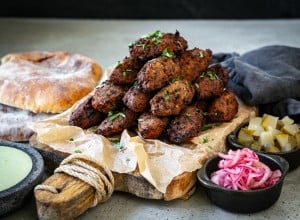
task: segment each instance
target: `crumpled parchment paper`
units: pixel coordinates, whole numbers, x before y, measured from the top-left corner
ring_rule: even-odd
[[[120,144],[117,148],[115,144],[108,139],[100,135],[95,134],[88,130],[84,130],[78,127],[69,125],[68,120],[69,116],[74,108],[79,104],[77,103],[70,109],[62,113],[46,119],[38,121],[32,124],[31,127],[37,135],[37,141],[47,145],[57,151],[63,152],[71,154],[79,152],[93,157],[100,162],[106,164],[113,172],[124,173],[128,173],[138,169],[141,175],[151,183],[160,192],[165,193],[168,186],[173,178],[185,172],[191,172],[199,169],[208,158],[218,153],[225,151],[226,136],[242,123],[248,121],[249,118],[255,115],[255,108],[242,105],[240,105],[237,115],[231,122],[225,123],[202,132],[196,137],[191,140],[191,143],[180,146],[169,144],[160,140],[146,140],[135,134],[133,135],[126,130],[123,131],[120,138]]]

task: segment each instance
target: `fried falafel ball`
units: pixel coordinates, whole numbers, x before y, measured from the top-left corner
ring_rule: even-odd
[[[82,129],[86,129],[96,125],[100,124],[103,119],[105,118],[105,114],[101,112],[98,111],[92,107],[92,96],[90,96],[75,109],[71,114],[69,120],[69,124],[75,126],[81,127]]]
[[[123,98],[122,99],[124,104],[130,109],[136,112],[141,113],[139,112],[144,112],[147,108],[149,104],[149,100],[150,100],[152,96],[150,93],[146,93],[141,90],[138,85],[133,85],[125,94]]]
[[[194,84],[196,89],[196,94],[199,100],[200,99],[212,99],[217,97],[221,95],[225,89],[225,85],[223,79],[226,80],[224,72],[222,68],[218,68],[218,66],[212,66],[207,69],[207,70],[202,72],[198,78],[196,79]]]
[[[103,82],[97,89],[92,97],[92,106],[97,110],[104,113],[108,113],[110,111],[114,110],[119,107],[122,102],[122,97],[124,96],[125,92],[124,88],[121,86],[116,85],[111,82],[107,80],[108,81]]]
[[[151,59],[155,58],[161,55],[164,50],[178,54],[187,49],[188,45],[186,40],[182,37],[181,37],[179,32],[177,30],[175,34],[171,33],[163,33],[159,31],[155,31],[155,32],[139,39],[129,46],[130,55],[133,57],[138,59],[142,61],[147,61]]]
[[[189,81],[193,81],[198,77],[200,73],[206,70],[212,58],[212,51],[208,49],[204,50],[197,48],[195,48],[191,50],[187,50],[182,53],[180,58],[181,74],[182,78],[187,80]]]
[[[188,141],[192,138],[198,135],[200,132],[203,124],[204,118],[202,110],[195,105],[190,105],[192,106],[187,106],[183,111],[170,122],[169,127],[167,130],[167,133],[171,142],[174,143],[178,144],[183,143]]]
[[[175,78],[180,75],[181,69],[177,62],[172,58],[161,56],[159,57],[151,60],[146,63],[139,72],[137,76],[138,83],[142,88],[145,91],[150,92],[155,90],[160,89],[165,86],[174,78]]]
[[[124,129],[128,129],[134,126],[136,126],[137,122],[137,113],[129,109],[126,108],[121,111],[111,112],[109,112],[107,118],[104,119],[98,127],[94,133],[102,135],[106,137],[110,137],[116,134],[117,134],[121,133]]]
[[[154,115],[159,116],[165,116],[178,115],[183,108],[192,101],[195,92],[193,86],[188,81],[184,80],[178,80],[174,82],[173,82],[169,85],[161,89],[150,101],[151,111]]]
[[[238,111],[238,103],[236,99],[235,95],[232,91],[228,90],[225,90],[219,97],[215,99],[209,107],[208,112],[209,120],[213,122],[228,122],[232,120],[234,118]]]
[[[110,81],[117,85],[126,85],[134,83],[135,79],[136,81],[137,74],[142,67],[144,63],[138,60],[131,57],[125,57],[122,62],[118,62],[116,66],[113,70],[109,78]]]
[[[144,112],[138,119],[138,131],[143,138],[148,139],[157,139],[163,132],[167,126],[169,121],[169,118],[167,117],[161,117],[153,115],[151,112]]]

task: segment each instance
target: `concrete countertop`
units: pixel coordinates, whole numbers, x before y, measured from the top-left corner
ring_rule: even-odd
[[[50,51],[65,50],[72,52],[81,53],[94,59],[105,69],[116,64],[118,60],[122,60],[128,53],[128,44],[143,35],[153,32],[158,29],[164,32],[174,32],[178,30],[189,43],[189,47],[210,48],[214,53],[223,52],[236,52],[241,54],[262,46],[276,44],[300,47],[300,20],[190,20],[73,20],[51,19],[34,19],[0,18],[0,56],[10,53],[32,50],[46,50]],[[300,219],[300,167],[287,175],[279,200],[270,208],[261,212],[250,214],[236,214],[227,212],[215,206],[209,201],[202,188],[198,187],[194,195],[188,201],[178,200],[169,202],[143,199],[126,193],[115,192],[107,202],[89,210],[78,219],[184,219],[267,219]],[[2,218],[7,220],[32,219],[37,219],[34,197],[21,209]]]

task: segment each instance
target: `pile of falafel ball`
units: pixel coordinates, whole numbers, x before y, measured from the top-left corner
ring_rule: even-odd
[[[130,55],[117,63],[108,79],[98,86],[94,94],[89,97],[72,112],[68,124],[86,129],[97,125],[95,133],[107,137],[111,137],[120,133],[125,129],[132,130],[145,139],[162,139],[177,144],[187,142],[192,138],[199,135],[205,124],[228,122],[234,118],[238,110],[238,103],[233,92],[226,89],[228,78],[228,71],[219,64],[211,64],[212,53],[209,49],[203,50],[198,48],[188,49],[187,41],[178,33],[163,33],[159,30],[140,38],[129,46]]]

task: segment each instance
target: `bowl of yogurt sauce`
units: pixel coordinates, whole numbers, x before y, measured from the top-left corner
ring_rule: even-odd
[[[32,194],[34,186],[38,184],[42,181],[44,168],[44,162],[42,157],[37,150],[27,144],[17,143],[6,141],[0,140],[0,216],[4,215],[17,209],[21,207],[27,199],[34,195]]]

